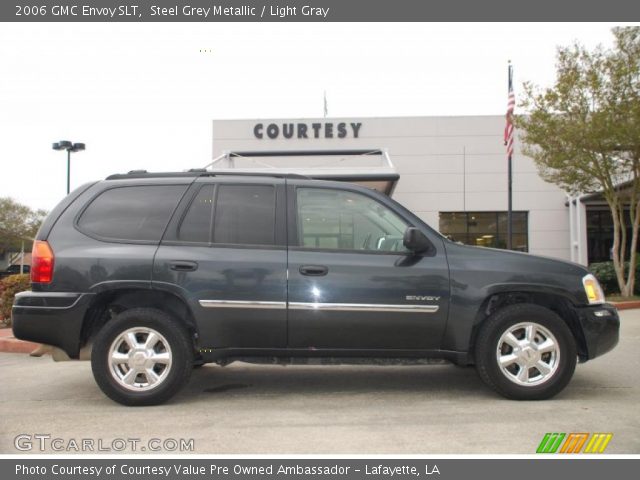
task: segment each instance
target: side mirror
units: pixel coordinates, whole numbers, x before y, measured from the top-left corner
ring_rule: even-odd
[[[432,244],[429,239],[425,236],[423,232],[418,229],[414,227],[408,227],[404,233],[403,242],[404,246],[410,251],[414,253],[421,253],[429,250],[432,248]]]

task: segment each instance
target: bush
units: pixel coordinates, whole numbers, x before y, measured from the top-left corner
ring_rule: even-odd
[[[3,319],[3,323],[8,326],[11,326],[11,309],[15,295],[20,292],[30,290],[31,286],[29,274],[16,275],[12,275],[0,280],[0,319]]]
[[[589,265],[589,269],[598,280],[600,283],[606,295],[619,294],[620,290],[618,284],[614,267],[612,261],[606,262],[594,263]],[[640,291],[640,259],[637,263],[635,275],[635,288],[634,295]],[[625,269],[629,267],[629,262],[625,262]]]

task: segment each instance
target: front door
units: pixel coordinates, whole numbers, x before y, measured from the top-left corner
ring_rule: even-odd
[[[288,305],[289,346],[294,348],[375,350],[380,349],[435,349],[439,347],[447,319],[449,292],[448,268],[441,241],[434,238],[434,250],[424,255],[414,255],[404,249],[402,240],[405,229],[412,225],[377,194],[355,189],[306,186],[302,183],[288,187],[290,238],[288,265],[289,274]]]

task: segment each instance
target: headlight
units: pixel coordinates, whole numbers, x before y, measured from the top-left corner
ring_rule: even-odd
[[[603,291],[598,281],[595,276],[591,274],[588,274],[583,277],[582,281],[587,298],[589,304],[600,304],[605,303],[605,296]]]

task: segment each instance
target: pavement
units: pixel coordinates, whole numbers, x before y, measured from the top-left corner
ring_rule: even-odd
[[[86,438],[113,447],[117,439],[127,439],[126,453],[132,451],[130,439],[140,439],[136,451],[153,439],[193,439],[193,454],[503,454],[534,453],[545,432],[610,432],[614,434],[606,452],[640,454],[640,310],[623,310],[621,342],[610,354],[578,366],[573,380],[563,392],[552,400],[537,402],[517,402],[503,399],[483,386],[474,369],[443,365],[400,367],[370,366],[260,366],[238,363],[223,368],[211,365],[195,370],[189,386],[169,403],[158,407],[129,408],[121,406],[107,399],[94,383],[89,362],[53,362],[50,357],[35,358],[22,354],[0,353],[0,453],[21,453],[14,447],[15,436],[42,434],[59,439],[57,447],[74,454],[74,443]],[[47,453],[56,451],[46,439]],[[36,454],[39,442],[32,442]]]

